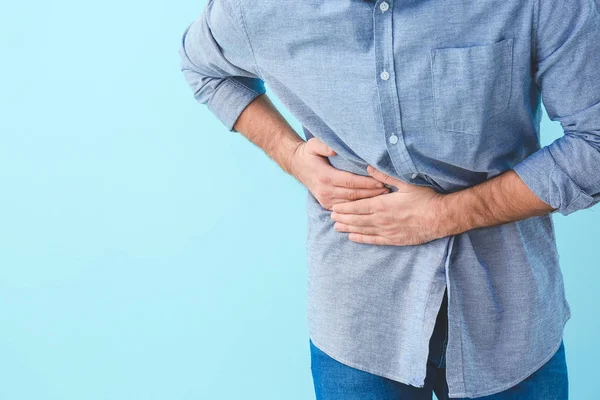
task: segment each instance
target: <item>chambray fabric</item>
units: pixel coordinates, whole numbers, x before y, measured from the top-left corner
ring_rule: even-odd
[[[317,137],[338,153],[328,159],[334,167],[365,176],[368,163],[397,179],[448,193],[470,187],[512,168],[539,198],[565,216],[600,203],[600,16],[598,0],[386,0],[353,0],[284,2],[271,0],[210,0],[183,33],[179,51],[182,72],[197,101],[205,105],[231,132],[240,113],[253,99],[267,91],[279,99],[301,124],[306,138]],[[572,314],[565,295],[551,214],[477,229],[414,246],[381,246],[352,242],[344,232],[336,232],[329,214],[309,192],[307,196],[307,313],[310,338],[316,346],[347,365],[417,387],[424,386],[429,341],[444,292],[448,288],[448,339],[446,353],[446,373],[450,398],[477,397],[497,393],[519,383],[550,359],[561,345],[564,326]],[[542,98],[550,119],[561,122],[565,134],[544,148],[539,141]]]
[[[422,388],[402,383],[351,367],[331,357],[320,349],[309,338],[310,366],[316,400],[432,400],[432,392],[440,400],[448,399],[448,387],[445,374],[445,349],[447,337],[447,296],[445,296],[439,311],[429,345],[429,356],[427,362],[427,374]],[[569,381],[564,342],[559,347],[551,359],[524,380],[503,391],[478,398],[482,400],[567,400],[569,396]]]

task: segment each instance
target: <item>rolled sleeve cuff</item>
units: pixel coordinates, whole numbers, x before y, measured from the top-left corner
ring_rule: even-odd
[[[217,86],[213,95],[207,103],[208,108],[227,128],[231,132],[235,131],[234,126],[241,113],[255,98],[266,92],[262,79],[239,77],[227,77]]]
[[[595,203],[596,199],[583,191],[563,170],[556,162],[552,155],[547,147],[543,147],[532,154],[513,167],[513,169],[533,193],[544,202],[554,208],[558,212],[564,215],[589,207]]]

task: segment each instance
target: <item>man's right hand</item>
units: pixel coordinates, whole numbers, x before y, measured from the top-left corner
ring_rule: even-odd
[[[326,157],[337,154],[318,138],[312,137],[307,141],[300,137],[275,107],[266,94],[262,94],[255,98],[242,112],[234,125],[234,130],[240,132],[249,140],[254,143],[273,159],[285,172],[290,174],[303,184],[324,208],[330,210],[334,204],[372,197],[391,192],[391,190],[373,177],[360,175],[334,168]]]
[[[329,210],[335,204],[359,199],[372,197],[391,192],[389,188],[384,186],[381,182],[369,176],[364,176],[333,168],[326,157],[336,155],[336,153],[318,138],[313,137],[299,145],[291,158],[290,165],[291,174],[304,184],[323,207]]]

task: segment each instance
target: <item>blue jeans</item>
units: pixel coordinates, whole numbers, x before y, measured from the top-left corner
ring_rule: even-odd
[[[332,358],[315,346],[309,338],[312,376],[317,400],[431,400],[433,392],[439,400],[449,399],[445,373],[445,354],[447,339],[447,293],[445,293],[430,341],[427,374],[423,389],[366,372],[346,365]],[[502,392],[477,398],[488,400],[568,400],[568,377],[564,345],[562,341],[555,355],[540,368],[520,383]]]

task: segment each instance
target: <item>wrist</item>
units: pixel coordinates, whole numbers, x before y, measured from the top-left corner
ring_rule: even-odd
[[[300,151],[302,145],[307,142],[303,140],[299,140],[293,142],[290,146],[281,164],[282,169],[287,173],[295,177],[296,177],[295,161],[299,151]]]
[[[476,227],[475,222],[472,217],[473,215],[468,206],[469,202],[465,199],[467,192],[460,191],[446,194],[438,193],[436,202],[437,218],[439,225],[440,237],[444,237],[462,233]]]

